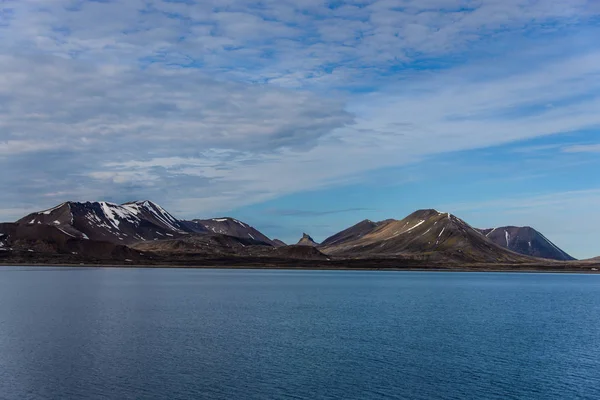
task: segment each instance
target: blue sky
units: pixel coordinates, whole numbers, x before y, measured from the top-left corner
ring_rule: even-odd
[[[362,219],[402,218],[416,209],[431,207],[454,213],[474,226],[533,225],[566,251],[581,258],[600,255],[600,44],[600,3],[592,0],[360,0],[328,2],[319,0],[89,1],[61,0],[9,0],[0,3],[0,181],[0,220],[13,220],[30,211],[49,207],[66,200],[105,200],[118,202],[151,198],[179,217],[237,216],[268,234],[289,241],[296,241],[304,230],[319,240]]]

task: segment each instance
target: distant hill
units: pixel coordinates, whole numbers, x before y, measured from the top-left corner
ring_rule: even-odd
[[[183,225],[192,231],[198,233],[214,233],[242,238],[248,238],[254,240],[273,246],[280,246],[278,244],[251,226],[234,218],[226,217],[221,218],[205,219],[196,219],[189,221],[182,221]]]
[[[480,230],[491,242],[516,252],[522,254],[534,257],[565,261],[576,260],[558,247],[538,231],[530,227],[523,227],[508,226],[496,228]]]
[[[260,241],[219,234],[207,234],[203,235],[190,235],[167,240],[138,242],[130,246],[137,251],[171,254],[189,254],[204,257],[253,257],[284,258],[310,260],[325,260],[329,258],[315,247],[294,245],[290,246],[270,246]]]

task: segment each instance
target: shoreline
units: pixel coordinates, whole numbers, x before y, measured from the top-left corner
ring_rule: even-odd
[[[333,266],[327,267],[323,265],[295,267],[283,265],[279,266],[267,265],[262,266],[258,265],[188,265],[166,264],[106,264],[86,263],[82,264],[58,263],[0,263],[0,268],[7,267],[23,267],[42,268],[46,267],[63,268],[78,268],[82,269],[93,268],[136,269],[187,269],[240,270],[272,270],[295,271],[358,271],[365,272],[369,271],[410,272],[458,272],[525,273],[546,273],[600,274],[600,267],[593,263],[588,267],[576,267],[569,269],[562,268],[534,267],[529,266],[522,268],[509,267],[505,268],[491,265],[487,267],[442,267],[438,266],[426,267],[367,267]]]

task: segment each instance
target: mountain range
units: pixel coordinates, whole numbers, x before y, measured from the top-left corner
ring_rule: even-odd
[[[419,210],[400,220],[390,219],[378,222],[364,220],[318,243],[305,233],[296,245],[288,246],[278,239],[271,239],[250,225],[230,217],[207,219],[180,220],[152,201],[138,201],[119,204],[100,202],[66,202],[49,209],[32,213],[12,223],[0,223],[0,257],[10,260],[10,255],[32,260],[38,255],[67,258],[72,261],[101,260],[144,262],[184,258],[203,259],[228,258],[326,260],[364,260],[368,259],[427,262],[432,263],[536,263],[541,259],[569,261],[574,259],[533,228],[508,226],[490,229],[476,229],[455,215],[434,210]]]

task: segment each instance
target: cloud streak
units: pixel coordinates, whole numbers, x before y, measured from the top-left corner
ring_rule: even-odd
[[[335,210],[317,211],[311,210],[289,209],[271,209],[266,211],[266,214],[270,215],[279,216],[304,217],[318,217],[322,216],[356,212],[365,211],[373,211],[372,209],[366,208],[348,208],[344,209]]]
[[[568,153],[600,153],[600,144],[591,144],[587,145],[578,145],[568,146],[563,148],[562,151]]]

